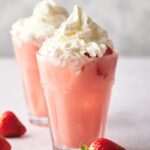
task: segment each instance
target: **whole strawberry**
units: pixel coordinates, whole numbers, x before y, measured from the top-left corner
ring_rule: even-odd
[[[116,143],[108,139],[104,138],[100,138],[98,139],[90,145],[89,150],[124,150],[126,149],[122,147]]]
[[[8,111],[4,113],[0,116],[0,135],[4,136],[5,137],[19,137],[23,135],[24,133],[25,135],[26,130],[25,126],[21,123],[14,113],[10,111]]]
[[[0,150],[11,150],[11,146],[8,142],[4,137],[0,136]]]

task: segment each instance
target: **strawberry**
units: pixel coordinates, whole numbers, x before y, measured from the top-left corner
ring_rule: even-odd
[[[8,142],[4,137],[0,136],[0,150],[11,150],[11,146]]]
[[[124,150],[126,149],[122,147],[116,143],[108,139],[104,138],[100,138],[98,139],[90,145],[89,150]]]
[[[109,47],[107,47],[106,52],[105,50],[104,56],[107,56],[113,54],[113,50]]]
[[[5,137],[19,137],[23,135],[26,131],[26,128],[25,127],[19,120],[13,112],[8,111],[4,113],[0,116],[0,135],[1,135]]]

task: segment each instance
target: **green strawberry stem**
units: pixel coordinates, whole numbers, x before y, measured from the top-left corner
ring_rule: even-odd
[[[89,150],[89,147],[85,145],[84,145],[79,149],[84,150]]]

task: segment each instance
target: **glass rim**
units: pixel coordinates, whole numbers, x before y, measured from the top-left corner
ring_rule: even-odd
[[[112,54],[100,57],[92,57],[88,59],[94,59],[92,58],[99,59],[107,59],[117,57],[119,56],[119,52],[117,51]],[[46,58],[50,58],[50,56],[46,55],[43,54],[38,51],[36,54],[37,55],[42,56]]]

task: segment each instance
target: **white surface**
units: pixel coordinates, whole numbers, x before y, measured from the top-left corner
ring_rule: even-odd
[[[150,150],[150,97],[150,58],[120,58],[117,70],[116,83],[114,87],[113,94],[111,101],[110,109],[108,126],[107,131],[107,137],[108,137],[124,146],[129,150]],[[28,130],[27,134],[23,138],[9,139],[10,143],[12,144],[13,150],[50,150],[50,139],[49,132],[48,128],[44,127],[37,127],[29,124],[27,118],[26,110],[22,88],[18,70],[14,59],[0,59],[0,114],[6,110],[13,110],[19,117],[22,121],[27,126]]]

